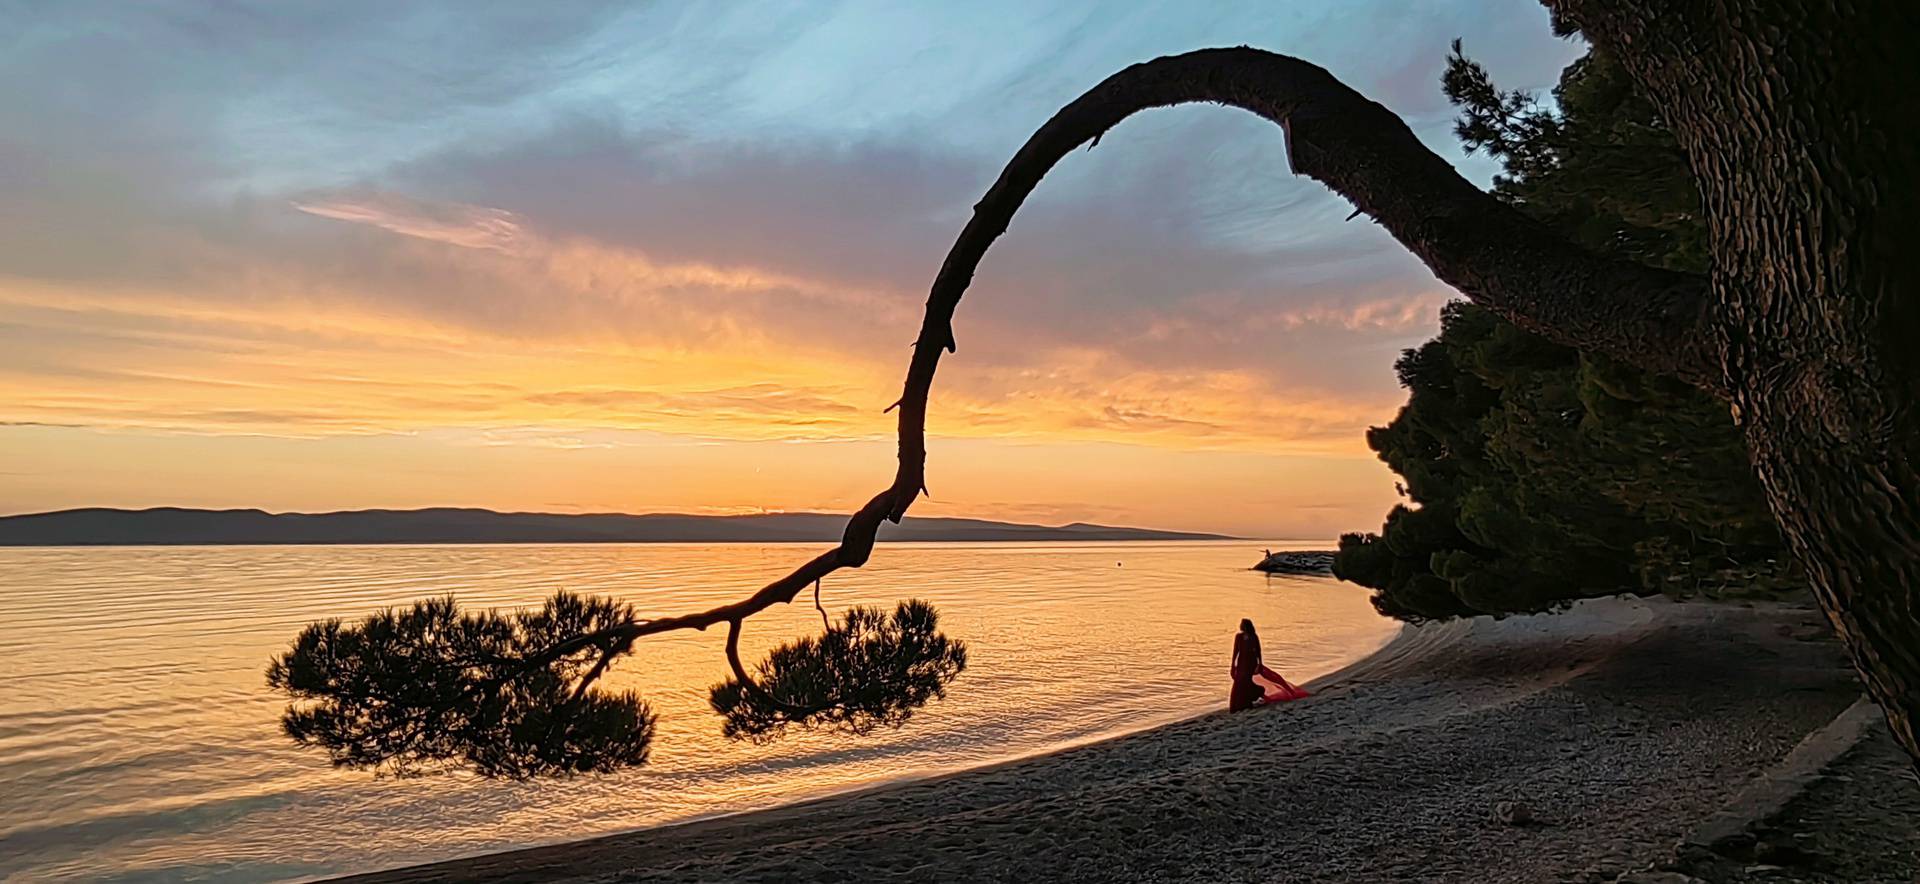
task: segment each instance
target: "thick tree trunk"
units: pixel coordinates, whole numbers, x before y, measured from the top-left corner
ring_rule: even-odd
[[[1920,760],[1920,254],[1920,150],[1903,131],[1920,118],[1920,67],[1912,54],[1920,43],[1920,6],[1907,2],[1702,3],[1597,0],[1553,4],[1627,65],[1663,112],[1688,153],[1700,186],[1712,238],[1714,308],[1708,316],[1730,397],[1776,517],[1811,577],[1814,591],[1902,744]]]

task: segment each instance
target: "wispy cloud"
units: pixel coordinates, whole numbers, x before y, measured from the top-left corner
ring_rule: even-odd
[[[393,193],[364,192],[319,195],[307,200],[296,200],[291,204],[300,211],[320,217],[366,224],[399,234],[466,248],[507,250],[520,235],[521,227],[512,213],[501,209],[446,202],[431,202],[407,198]]]

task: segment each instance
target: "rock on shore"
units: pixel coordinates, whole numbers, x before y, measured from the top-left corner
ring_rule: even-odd
[[[1274,552],[1268,551],[1263,559],[1251,569],[1270,573],[1293,574],[1314,574],[1321,575],[1330,574],[1335,553],[1328,551],[1288,551]]]

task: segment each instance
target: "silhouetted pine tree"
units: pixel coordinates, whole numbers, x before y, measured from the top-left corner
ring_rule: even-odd
[[[1549,342],[1467,302],[1446,306],[1439,337],[1405,353],[1395,367],[1410,400],[1390,424],[1369,431],[1368,444],[1396,472],[1409,503],[1390,511],[1381,533],[1343,536],[1335,574],[1376,589],[1376,608],[1407,621],[1538,611],[1584,597],[1622,593],[1763,593],[1803,589],[1806,580],[1791,563],[1725,404],[1692,386]],[[1460,113],[1455,131],[1470,150],[1483,150],[1503,161],[1493,192],[1589,248],[1676,270],[1705,271],[1708,261],[1698,196],[1684,155],[1654,108],[1636,93],[1624,70],[1596,51],[1565,69],[1550,110],[1524,92],[1502,91],[1456,44],[1442,83]]]

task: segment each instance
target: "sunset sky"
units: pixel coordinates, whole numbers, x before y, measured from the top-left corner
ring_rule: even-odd
[[[1246,43],[1311,59],[1406,117],[1426,142],[1484,184],[1492,165],[1460,154],[1437,78],[1455,36],[1507,86],[1546,88],[1580,47],[1553,37],[1533,0],[1245,3],[449,3],[0,3],[0,298],[0,511],[166,505],[304,510],[452,505],[555,511],[849,510],[886,484],[894,471],[891,414],[929,281],[977,198],[1028,134],[1061,105],[1124,65],[1174,51]],[[1448,290],[1343,201],[1287,171],[1278,128],[1238,111],[1193,106],[1142,114],[1061,164],[990,255],[957,316],[958,353],[944,360],[932,401],[929,490],[915,513],[1051,522],[1082,520],[1310,539],[1377,526],[1395,491],[1361,436],[1403,401],[1390,369],[1397,352],[1431,335]]]

